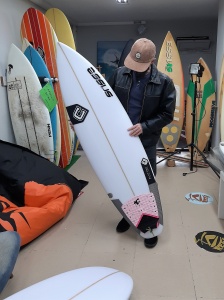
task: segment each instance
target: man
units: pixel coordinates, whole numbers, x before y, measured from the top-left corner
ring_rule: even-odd
[[[128,128],[129,135],[135,137],[139,136],[150,162],[155,176],[156,176],[156,146],[160,136],[163,127],[172,122],[175,108],[176,96],[175,88],[172,80],[166,75],[160,72],[154,64],[156,52],[156,46],[152,41],[145,38],[139,38],[133,45],[130,52],[127,56],[124,62],[124,66],[117,69],[108,81],[118,97],[123,106],[127,112],[133,124],[132,128]],[[123,218],[118,224],[116,229],[119,233],[127,231],[131,225]],[[153,248],[157,243],[158,239],[157,236],[150,239],[145,239],[144,243],[147,248]]]

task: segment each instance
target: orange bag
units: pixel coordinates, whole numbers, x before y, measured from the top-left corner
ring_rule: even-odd
[[[73,195],[71,189],[64,184],[45,185],[34,182],[27,182],[25,185],[25,193],[24,198],[25,206],[19,207],[4,197],[0,195],[0,231],[17,231],[21,238],[21,246],[25,245],[37,237],[65,216],[70,208],[73,201]]]

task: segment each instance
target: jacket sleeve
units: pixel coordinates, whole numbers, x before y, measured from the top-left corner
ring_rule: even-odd
[[[141,123],[143,131],[143,135],[151,134],[151,133],[160,131],[163,127],[167,125],[173,121],[174,114],[176,102],[176,90],[172,80],[168,80],[167,84],[162,94],[162,96],[157,114],[156,114],[148,120],[145,121]]]

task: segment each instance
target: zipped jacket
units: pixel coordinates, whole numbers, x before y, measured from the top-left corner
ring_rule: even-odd
[[[142,126],[143,132],[140,136],[140,138],[145,148],[148,148],[156,145],[158,141],[161,134],[162,128],[172,122],[174,115],[176,100],[176,92],[175,87],[172,80],[166,75],[160,72],[153,63],[151,66],[151,75],[145,87],[144,96],[143,98],[141,112],[139,116],[139,122]],[[132,71],[124,66],[116,69],[112,76],[109,78],[108,82],[112,88],[119,99],[125,110],[128,112],[129,101],[129,97],[133,79],[132,78]]]

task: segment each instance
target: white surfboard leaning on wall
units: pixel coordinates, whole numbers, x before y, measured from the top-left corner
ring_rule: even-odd
[[[13,44],[12,44],[9,51],[7,67],[7,86],[8,100],[11,119],[15,137],[17,144],[26,148],[48,159],[53,162],[54,158],[54,148],[52,128],[49,111],[43,102],[39,94],[39,92],[42,88],[38,78],[32,66],[21,50]]]

